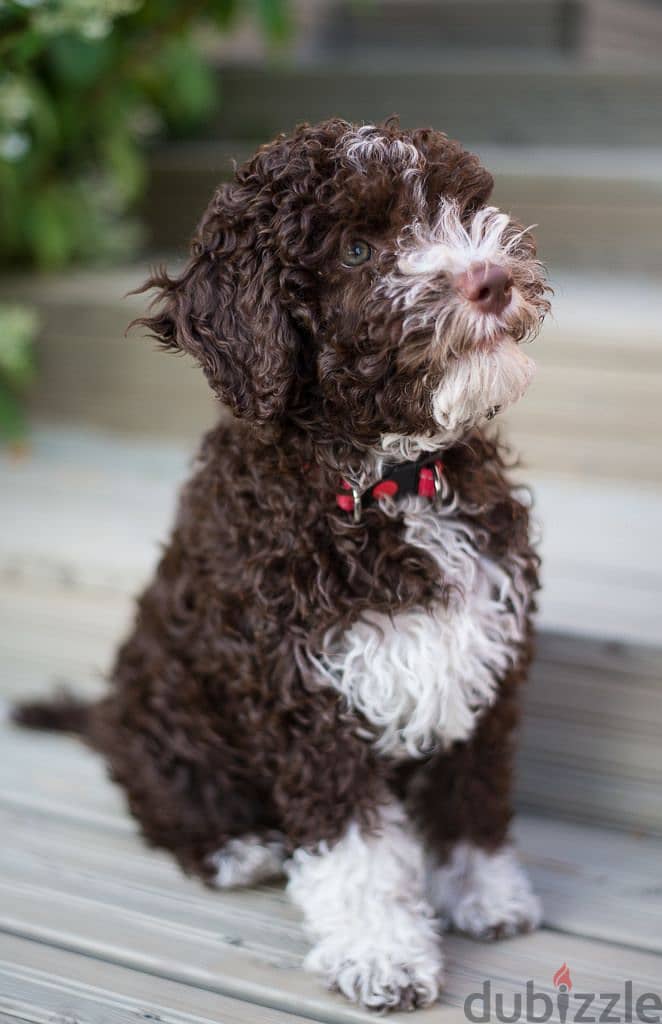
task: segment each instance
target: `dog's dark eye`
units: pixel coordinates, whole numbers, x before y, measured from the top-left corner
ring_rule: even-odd
[[[372,250],[370,246],[367,242],[360,240],[354,240],[344,247],[342,255],[342,262],[344,266],[351,267],[358,266],[368,261],[372,254]]]

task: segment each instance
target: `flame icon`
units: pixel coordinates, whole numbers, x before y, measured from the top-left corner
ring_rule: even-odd
[[[570,972],[567,963],[564,962],[562,966],[557,970],[553,977],[553,985],[558,988],[563,985],[565,986],[567,991],[572,990],[572,982]]]

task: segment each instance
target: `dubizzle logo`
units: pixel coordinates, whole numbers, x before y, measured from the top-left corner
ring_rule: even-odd
[[[572,982],[570,972],[567,963],[564,962],[561,968],[557,970],[553,977],[553,984],[558,989],[557,1002],[559,1017],[561,1024],[566,1024],[570,1000],[570,993],[572,989]]]
[[[567,964],[564,962],[561,968],[557,970],[553,977],[553,984],[561,991],[565,991],[569,992],[572,988],[572,982],[570,972]]]
[[[515,992],[509,995],[493,990],[491,981],[485,981],[480,992],[471,993],[465,1000],[464,1010],[467,1020],[474,1024],[491,1024],[495,1019],[503,1024],[545,1024],[556,1019],[564,1024],[662,1024],[662,999],[659,994],[648,992],[639,995],[635,1001],[632,980],[625,981],[622,992],[573,992],[573,982],[568,964],[564,962],[553,975],[552,982],[556,992],[556,998],[546,992],[536,990],[533,980],[525,982],[524,992]]]

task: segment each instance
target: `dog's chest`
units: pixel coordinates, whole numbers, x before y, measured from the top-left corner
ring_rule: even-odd
[[[408,499],[405,536],[409,543],[422,547],[433,557],[445,582],[452,585],[449,604],[439,603],[428,610],[412,609],[390,616],[374,613],[352,627],[329,650],[323,660],[326,674],[352,707],[367,720],[377,749],[384,755],[397,758],[423,756],[454,741],[470,737],[480,711],[495,700],[499,680],[519,656],[532,591],[524,576],[524,563],[512,556],[501,564],[480,553],[475,532],[450,508],[441,511],[420,498]]]

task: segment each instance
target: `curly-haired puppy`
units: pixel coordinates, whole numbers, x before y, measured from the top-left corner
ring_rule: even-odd
[[[486,420],[523,396],[534,370],[520,343],[534,335],[547,308],[543,275],[530,234],[488,203],[493,180],[477,159],[437,130],[402,131],[394,121],[376,128],[332,120],[278,138],[258,151],[213,197],[196,233],[189,262],[177,277],[158,271],[145,286],[158,289],[152,315],[141,320],[164,346],[196,357],[216,394],[236,415],[206,435],[155,578],[139,601],[134,629],[119,651],[108,696],[92,708],[66,704],[18,709],[24,724],[79,728],[105,756],[149,842],[170,850],[185,869],[220,887],[252,884],[284,871],[313,943],[306,964],[348,997],[373,1008],[409,1008],[435,1001],[442,980],[439,922],[485,939],[535,928],[540,909],[508,839],[513,732],[518,716],[518,689],[529,664],[537,561],[528,539],[527,509],[512,490],[497,445],[482,433]]]

